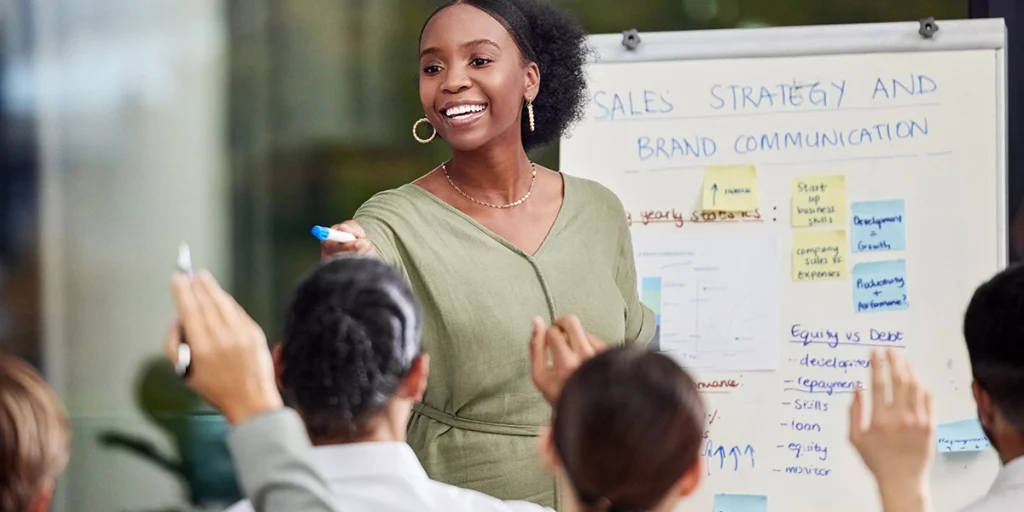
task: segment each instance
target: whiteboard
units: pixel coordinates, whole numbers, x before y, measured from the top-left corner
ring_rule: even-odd
[[[846,440],[851,387],[870,378],[864,365],[872,346],[896,346],[905,353],[936,397],[939,423],[975,418],[969,361],[961,335],[962,315],[976,286],[1006,265],[1005,30],[1002,20],[942,21],[933,39],[921,38],[917,23],[757,29],[645,34],[637,50],[625,49],[620,35],[593,36],[596,56],[588,70],[591,99],[586,117],[561,144],[561,171],[601,182],[619,195],[629,216],[635,246],[640,294],[658,312],[660,346],[692,369],[709,408],[704,458],[707,479],[700,492],[682,503],[687,510],[710,510],[717,493],[767,495],[770,512],[879,510],[874,481]],[[936,510],[956,510],[986,493],[999,467],[994,451],[937,455],[932,488]],[[754,165],[756,170],[756,212],[710,213],[701,207],[708,167]],[[822,280],[795,281],[794,244],[806,245],[807,231],[844,231],[841,270]],[[872,249],[870,237],[852,219],[892,202],[901,205],[901,237],[887,239],[878,251],[856,252],[855,243]],[[832,194],[840,175],[846,192],[830,198],[835,208],[812,227],[793,227],[793,203],[814,200],[796,185],[828,182]],[[891,269],[901,261],[904,298],[877,307],[857,291],[876,268]]]

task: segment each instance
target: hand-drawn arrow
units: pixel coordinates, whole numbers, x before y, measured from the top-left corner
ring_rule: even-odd
[[[718,187],[717,183],[712,185],[711,189],[713,193],[713,205],[716,204],[716,199]]]
[[[706,449],[705,454],[709,459],[717,455],[720,457],[720,469],[724,467],[724,460],[726,456],[725,454],[724,447],[718,445],[717,449],[713,449],[713,440],[708,440]],[[710,468],[710,460],[709,462],[709,470]]]
[[[751,465],[752,469],[755,466],[754,455],[755,452],[752,446],[748,444],[744,450],[744,454],[746,454],[750,455]]]
[[[734,471],[738,471],[738,465],[739,457],[741,454],[740,448],[738,446],[734,446],[729,450],[729,455],[734,458]]]

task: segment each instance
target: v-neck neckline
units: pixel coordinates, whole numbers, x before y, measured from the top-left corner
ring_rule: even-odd
[[[543,240],[534,253],[530,254],[504,237],[491,230],[475,219],[414,182],[408,184],[412,189],[417,191],[445,209],[466,221],[505,247],[533,261],[540,257],[548,245],[550,240],[560,228],[566,213],[571,196],[570,189],[571,180],[566,175],[559,173],[562,181],[562,201],[555,218]]]

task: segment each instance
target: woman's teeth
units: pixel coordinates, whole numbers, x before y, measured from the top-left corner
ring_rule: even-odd
[[[445,115],[453,118],[464,117],[474,113],[481,112],[487,107],[484,105],[461,105],[444,110]]]

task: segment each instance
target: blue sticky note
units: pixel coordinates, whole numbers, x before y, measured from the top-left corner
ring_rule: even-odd
[[[764,495],[730,494],[716,494],[715,496],[713,512],[767,512],[768,497]]]
[[[860,313],[893,310],[903,310],[909,307],[906,277],[906,267],[905,260],[890,260],[890,261],[858,263],[853,267],[854,303],[855,312]]]
[[[983,431],[979,419],[970,419],[949,423],[940,424],[937,428],[937,447],[939,452],[972,452],[983,451],[991,449],[991,444]]]
[[[851,205],[852,220],[851,239],[853,252],[896,251],[905,249],[905,200],[884,200],[883,201],[855,202]]]

